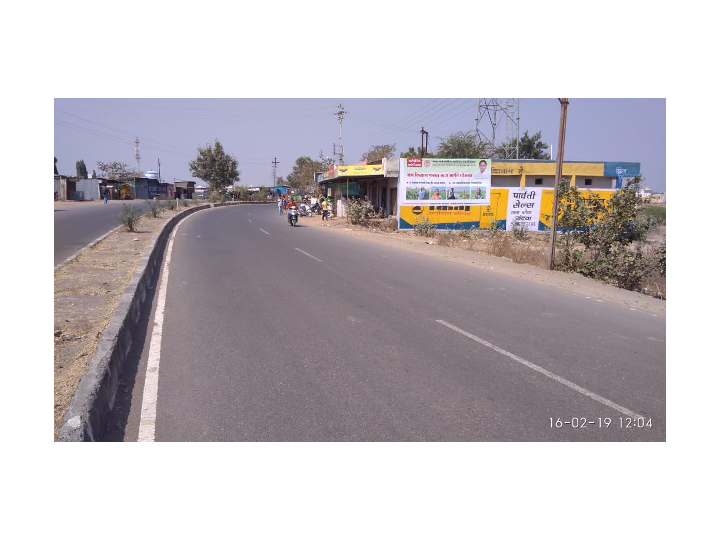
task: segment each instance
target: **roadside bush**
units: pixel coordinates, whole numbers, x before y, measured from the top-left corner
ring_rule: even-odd
[[[162,198],[162,202],[161,205],[163,210],[174,210],[176,209],[176,205],[174,197],[166,196]]]
[[[212,203],[217,203],[222,202],[226,200],[226,198],[224,194],[217,191],[211,191],[207,196],[207,200]]]
[[[154,218],[160,217],[161,213],[164,209],[164,203],[158,200],[149,200],[145,202],[149,205],[149,215]]]
[[[634,248],[618,243],[612,246],[606,257],[598,259],[586,259],[577,271],[583,275],[604,281],[624,289],[639,291],[641,282],[649,270],[648,259],[643,255],[639,245]]]
[[[398,222],[396,218],[392,217],[388,217],[378,221],[378,228],[382,231],[386,232],[397,231],[398,229]]]
[[[517,223],[513,226],[512,231],[514,239],[521,242],[526,241],[529,239],[528,227],[526,223]]]
[[[119,222],[126,227],[129,232],[134,232],[137,225],[143,214],[142,209],[123,203],[119,216]]]
[[[382,210],[376,212],[367,198],[363,199],[352,199],[348,201],[347,208],[347,214],[351,224],[361,224],[365,221],[384,217]]]
[[[413,227],[415,234],[419,236],[430,237],[434,237],[437,229],[437,225],[433,223],[430,219],[425,217],[421,217],[419,221],[416,217],[415,223]]]
[[[571,187],[566,180],[561,181],[558,193],[558,227],[563,229],[558,238],[559,255],[556,261],[558,269],[578,272],[589,277],[610,283],[625,289],[644,292],[642,284],[649,274],[660,271],[658,267],[664,264],[664,247],[660,256],[663,262],[655,261],[655,255],[648,255],[644,246],[648,231],[657,224],[654,212],[640,197],[638,189],[643,177],[637,176],[616,192],[605,203],[593,191],[581,193],[577,188]]]
[[[657,257],[655,266],[657,270],[662,277],[666,277],[666,244],[664,241],[657,253]]]
[[[462,238],[468,240],[476,240],[478,237],[478,229],[474,225],[467,229],[463,229],[457,228],[457,234]]]

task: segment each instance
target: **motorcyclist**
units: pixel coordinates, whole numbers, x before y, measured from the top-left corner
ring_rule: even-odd
[[[293,215],[291,213],[292,209],[297,211],[297,204],[291,199],[288,203],[287,208],[288,212],[287,213],[288,218],[288,222],[292,224],[293,219]],[[297,221],[297,212],[294,217],[294,221]]]

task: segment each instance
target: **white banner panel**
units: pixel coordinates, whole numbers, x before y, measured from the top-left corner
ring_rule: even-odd
[[[540,214],[540,206],[543,190],[539,188],[509,188],[507,214],[506,230],[511,230],[517,225],[523,224],[528,231],[538,231]]]
[[[470,205],[489,205],[491,178],[491,159],[446,159],[424,158],[401,158],[398,182],[398,197],[400,205],[433,205],[437,206]]]

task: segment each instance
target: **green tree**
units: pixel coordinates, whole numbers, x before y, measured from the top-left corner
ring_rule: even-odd
[[[242,185],[240,186],[234,186],[231,191],[232,196],[234,201],[235,200],[243,201],[248,199],[249,191],[247,187]]]
[[[610,199],[603,201],[596,192],[577,189],[569,186],[569,179],[563,178],[558,187],[558,227],[563,229],[559,244],[561,249],[559,267],[581,273],[593,278],[600,279],[630,290],[636,290],[649,267],[649,262],[642,252],[641,245],[649,227],[647,220],[639,219],[644,204],[638,190],[643,179],[640,175],[627,182],[626,186],[613,193]]]
[[[491,149],[487,143],[478,140],[474,132],[469,131],[467,132],[457,132],[445,138],[441,138],[441,142],[436,153],[436,157],[441,158],[459,158],[474,159],[485,158],[491,155]]]
[[[326,168],[322,163],[307,156],[297,158],[292,172],[287,175],[287,183],[291,186],[300,190],[309,191],[315,188],[315,182],[314,173],[326,170]]]
[[[420,147],[416,151],[415,147],[409,147],[408,152],[402,152],[400,155],[401,158],[411,158],[420,157]],[[433,158],[436,156],[431,153],[426,153],[423,157]]]
[[[209,144],[203,147],[198,148],[198,154],[197,158],[188,164],[193,176],[204,180],[209,186],[212,191],[222,191],[228,186],[232,185],[239,180],[240,176],[238,169],[238,162],[234,155],[226,154],[221,143],[216,139],[213,146]]]
[[[135,174],[134,171],[130,170],[126,164],[118,162],[111,162],[107,163],[99,161],[96,162],[97,166],[106,179],[113,180],[120,180],[133,178]]]
[[[513,159],[517,155],[519,159],[550,160],[550,155],[544,151],[550,147],[541,140],[541,131],[539,131],[532,136],[528,135],[527,129],[520,139],[519,146],[515,139],[511,139],[497,147],[493,157],[500,158]]]
[[[88,175],[86,167],[84,163],[84,160],[80,160],[76,162],[76,174],[77,178],[83,179],[87,179]]]
[[[376,145],[372,146],[369,150],[362,154],[360,160],[369,162],[380,161],[384,158],[392,158],[396,151],[396,144],[387,144],[383,145]]]

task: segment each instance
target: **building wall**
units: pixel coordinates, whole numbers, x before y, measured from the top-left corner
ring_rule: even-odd
[[[490,204],[485,206],[474,206],[462,205],[446,207],[436,206],[401,206],[399,213],[399,230],[411,230],[416,222],[424,217],[435,223],[439,230],[469,229],[473,227],[477,229],[490,229],[494,220],[500,230],[507,230],[508,210],[510,188],[498,188],[492,187],[490,194]],[[539,204],[539,225],[537,230],[545,231],[550,229],[553,203],[554,189],[542,189]],[[591,190],[597,194],[601,200],[608,200],[616,190],[596,191]],[[580,191],[592,191],[580,189]]]
[[[492,177],[491,186],[496,187],[533,187],[554,188],[557,165],[557,161],[511,160],[492,161],[491,170]],[[640,162],[580,162],[564,161],[562,169],[562,177],[570,177],[571,187],[585,188],[584,179],[589,178],[593,180],[591,189],[615,189],[615,184],[619,171],[626,178],[640,174]],[[542,178],[542,184],[535,184],[535,178]],[[519,179],[519,184],[515,182]]]
[[[82,192],[82,200],[92,200],[100,198],[99,183],[97,179],[74,179],[75,188],[74,189],[75,192]],[[68,193],[68,197],[72,196]]]
[[[540,212],[537,219],[538,231],[550,229],[557,162],[553,161],[512,160],[492,161],[491,165],[491,177],[490,204],[486,206],[459,205],[455,206],[411,205],[404,205],[397,210],[399,229],[410,230],[421,218],[427,218],[436,225],[438,229],[468,229],[472,227],[489,230],[494,221],[500,229],[505,230],[508,222],[508,203],[511,191],[515,188],[541,189],[540,199],[536,203],[535,210]],[[640,162],[569,162],[565,161],[562,168],[562,176],[570,178],[571,186],[577,187],[581,191],[593,191],[603,200],[609,199],[616,190],[618,175],[629,178],[640,174]],[[591,186],[585,186],[585,178],[593,180]],[[536,184],[535,179],[542,179],[542,184]]]

